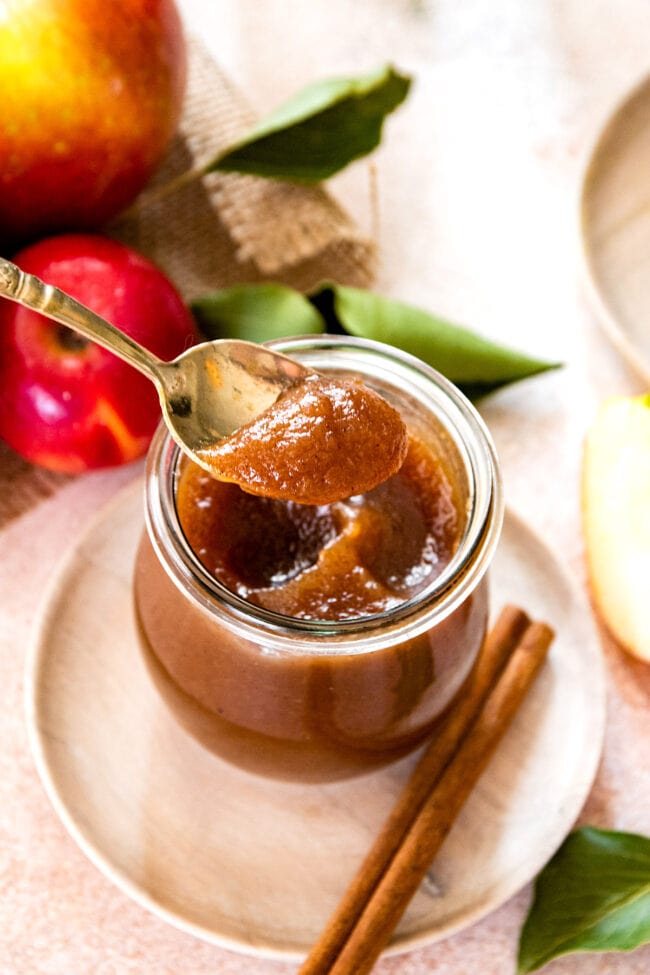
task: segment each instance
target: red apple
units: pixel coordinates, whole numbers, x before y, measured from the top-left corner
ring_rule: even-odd
[[[97,228],[129,204],[146,183],[164,153],[178,121],[185,84],[186,62],[180,19],[172,0],[8,0],[0,4],[0,89],[3,95],[0,116],[0,240],[13,247],[49,232]]]
[[[53,470],[75,473],[92,468],[116,465],[133,460],[145,452],[161,415],[157,393],[152,383],[135,369],[101,347],[34,312],[5,299],[0,299],[0,437],[26,459]],[[176,289],[157,267],[133,250],[110,239],[95,235],[63,235],[46,239],[23,250],[13,258],[21,268],[68,292],[163,359],[172,359],[198,338],[194,322]]]

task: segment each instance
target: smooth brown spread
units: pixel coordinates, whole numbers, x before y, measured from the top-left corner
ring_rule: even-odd
[[[237,632],[220,612],[208,612],[174,582],[146,534],[139,547],[135,573],[135,602],[144,657],[157,686],[184,727],[220,756],[258,773],[310,781],[320,781],[363,772],[396,758],[423,738],[461,690],[483,641],[487,616],[487,588],[484,582],[427,630],[410,637],[396,626],[391,644],[360,652],[310,636],[311,652],[275,652],[273,630],[260,622],[258,643],[254,604],[299,619],[330,620],[355,619],[389,609],[421,592],[448,564],[459,545],[467,522],[466,491],[443,431],[418,423],[418,414],[408,414],[409,436],[406,458],[397,473],[369,491],[327,504],[311,505],[256,496],[210,476],[204,469],[184,459],[178,470],[175,493],[180,524],[192,549],[210,574],[250,603],[248,634]]]
[[[399,470],[407,451],[408,435],[400,414],[382,397],[359,380],[330,377],[314,374],[285,391],[272,406],[253,421],[213,446],[199,451],[199,455],[216,478],[236,484],[251,494],[310,505],[326,505],[370,490]],[[294,513],[285,516],[294,521],[296,532],[313,531],[306,526],[310,516]],[[324,530],[317,515],[313,530],[318,534]],[[268,513],[271,520],[280,516]]]
[[[407,454],[397,473],[371,490],[330,504],[306,505],[247,494],[234,484],[217,481],[198,466],[187,461],[180,476],[177,493],[177,506],[181,525],[188,542],[206,569],[225,585],[253,603],[292,617],[318,619],[349,619],[384,611],[410,598],[432,581],[447,565],[458,544],[462,521],[450,476],[426,446],[412,436],[407,439]],[[329,447],[326,439],[321,449],[329,457],[334,449],[350,451],[351,466],[362,466],[353,447],[355,435],[347,446]],[[289,467],[282,470],[278,480],[290,494],[294,479]],[[245,434],[243,451],[256,454],[260,442]],[[312,421],[296,418],[296,427],[306,432]],[[309,481],[303,468],[298,476],[300,483]],[[270,452],[268,471],[272,472],[274,452]]]

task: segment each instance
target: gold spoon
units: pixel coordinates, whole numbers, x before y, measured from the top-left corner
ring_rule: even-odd
[[[98,315],[59,289],[22,270],[10,262],[0,257],[0,295],[36,311],[57,322],[67,326],[110,351],[140,371],[155,384],[159,395],[163,418],[172,436],[182,449],[200,466],[213,470],[199,453],[254,419],[274,403],[282,392],[313,372],[290,358],[251,342],[239,340],[217,340],[193,346],[172,361],[163,361]]]

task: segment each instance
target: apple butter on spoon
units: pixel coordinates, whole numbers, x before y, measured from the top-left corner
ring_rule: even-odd
[[[313,373],[282,393],[272,406],[251,422],[213,446],[199,451],[205,467],[220,480],[236,483],[248,493],[310,505],[326,505],[368,491],[384,481],[401,467],[408,449],[407,429],[399,413],[382,397],[357,379],[339,379]]]
[[[193,346],[169,363],[160,359],[72,297],[0,257],[0,294],[75,330],[125,360],[153,381],[159,394],[163,418],[173,438],[190,458],[219,479],[235,483],[250,493],[307,504],[324,504],[362,493],[386,480],[400,468],[407,451],[407,430],[398,412],[360,381],[321,376],[292,359],[255,343],[233,340],[218,340]]]

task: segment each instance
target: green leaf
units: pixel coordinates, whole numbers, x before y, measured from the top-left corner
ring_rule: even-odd
[[[327,285],[311,298],[324,312],[330,305],[335,317],[349,334],[393,345],[420,358],[439,371],[473,397],[480,396],[506,384],[558,367],[559,363],[545,362],[493,342],[465,328],[453,324],[418,308],[364,290],[338,285]]]
[[[307,87],[257,125],[249,135],[208,164],[204,171],[236,171],[267,177],[309,183],[324,180],[356,159],[369,153],[380,143],[383,119],[407,97],[411,80],[388,66],[382,66],[367,76],[320,81]]]
[[[326,285],[308,298],[287,286],[276,283],[236,285],[196,299],[191,306],[198,324],[207,338],[231,337],[263,342],[270,339],[301,334],[316,334],[325,331],[347,333],[393,345],[426,361],[474,398],[487,393],[501,386],[558,367],[557,363],[544,362],[490,341],[467,329],[454,325],[423,310],[364,290],[338,285]]]
[[[229,287],[198,298],[192,304],[192,309],[200,329],[209,338],[235,338],[258,342],[292,335],[321,333],[324,329],[324,322],[317,311],[305,296],[289,287],[275,283],[262,283]]]
[[[520,975],[533,971],[559,955],[576,951],[630,950],[650,941],[650,838],[634,834],[600,830],[590,826],[573,832],[537,878],[534,899],[520,937],[518,967]]]

